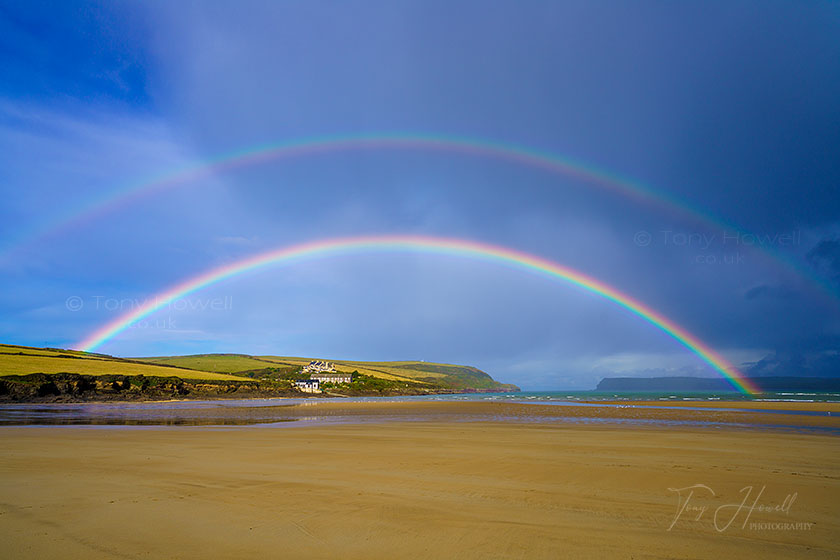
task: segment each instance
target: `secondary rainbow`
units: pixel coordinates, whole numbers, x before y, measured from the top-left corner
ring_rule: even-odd
[[[368,133],[353,135],[336,135],[305,138],[250,146],[244,149],[229,152],[137,180],[109,190],[102,195],[77,206],[28,234],[23,242],[56,232],[71,224],[81,222],[125,205],[141,197],[196,181],[229,170],[271,161],[335,152],[374,150],[423,150],[466,154],[500,159],[567,175],[628,197],[679,210],[720,227],[723,223],[697,211],[667,194],[571,158],[528,147],[467,137],[411,133]]]
[[[0,256],[4,256],[29,243],[56,234],[70,226],[88,221],[150,195],[189,184],[222,172],[267,162],[328,153],[374,150],[420,150],[494,158],[565,175],[636,200],[689,214],[700,220],[719,227],[723,225],[667,195],[641,184],[567,157],[527,147],[474,138],[445,135],[406,133],[368,133],[352,135],[332,135],[261,144],[222,154],[124,184],[67,210],[64,214],[29,230],[19,232],[17,240],[0,251]]]
[[[447,255],[491,262],[565,281],[609,300],[644,319],[668,334],[697,355],[730,382],[736,389],[748,394],[760,392],[739,370],[713,349],[687,330],[643,303],[607,284],[571,268],[534,255],[499,246],[459,239],[403,235],[390,235],[329,239],[280,248],[213,269],[176,285],[150,299],[146,304],[119,317],[93,332],[74,347],[84,351],[92,351],[143,318],[151,314],[177,299],[239,274],[272,265],[287,265],[304,260],[351,254],[378,252],[415,252]]]
[[[0,250],[0,258],[6,257],[14,251],[34,241],[58,233],[71,225],[85,222],[154,193],[192,183],[221,172],[266,162],[333,152],[371,150],[423,150],[465,154],[499,159],[572,177],[582,182],[673,214],[681,214],[716,232],[723,231],[740,236],[751,233],[737,225],[715,216],[669,194],[633,180],[565,156],[524,146],[466,137],[405,132],[401,133],[373,133],[312,137],[280,142],[262,144],[222,154],[212,158],[144,178],[111,190],[28,232],[20,232],[17,240]],[[761,245],[751,247],[758,253],[766,255],[785,269],[808,279],[835,305],[840,304],[840,295],[828,281],[783,253]]]

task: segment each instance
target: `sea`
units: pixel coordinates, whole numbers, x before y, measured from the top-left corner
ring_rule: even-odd
[[[517,393],[478,393],[474,395],[479,398],[496,398],[510,400],[567,401],[571,402],[592,401],[729,401],[806,402],[840,402],[840,393],[819,392],[803,393],[788,392],[780,393],[762,393],[754,395],[748,395],[732,391],[720,392],[707,392],[703,391],[687,392],[659,392],[643,391],[637,392],[623,391],[619,392],[611,391],[521,391]],[[454,397],[462,397],[465,395],[446,395]]]
[[[734,392],[610,392],[588,391],[523,391],[504,393],[474,393],[411,397],[393,397],[402,399],[461,400],[504,400],[513,402],[524,401],[557,402],[627,401],[756,401],[779,402],[840,402],[840,393],[832,392],[771,392],[751,395]]]

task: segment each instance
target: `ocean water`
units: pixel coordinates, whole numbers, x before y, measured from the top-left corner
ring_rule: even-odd
[[[840,402],[840,393],[828,392],[773,392],[750,395],[734,392],[610,392],[588,391],[525,391],[512,393],[475,393],[411,397],[391,397],[395,399],[448,400],[505,400],[513,402],[529,401],[544,402],[565,402],[656,401],[706,401],[751,402],[759,401],[776,402]]]

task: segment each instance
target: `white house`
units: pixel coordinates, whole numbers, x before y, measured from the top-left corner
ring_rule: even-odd
[[[335,366],[331,363],[327,361],[317,360],[312,360],[309,364],[302,369],[302,373],[311,373],[309,374],[326,372],[329,373],[335,373],[336,371]]]
[[[320,393],[320,384],[319,380],[315,379],[306,379],[308,380],[296,381],[294,386],[301,391],[307,393]]]

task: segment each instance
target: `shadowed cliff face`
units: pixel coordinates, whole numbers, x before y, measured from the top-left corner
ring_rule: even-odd
[[[109,375],[99,376],[65,373],[53,375],[40,374],[0,377],[0,400],[8,401],[125,400],[143,400],[177,398],[218,397],[235,394],[240,397],[255,396],[282,396],[292,392],[291,387],[245,380],[219,381],[208,381],[186,380],[176,377],[158,377]]]

